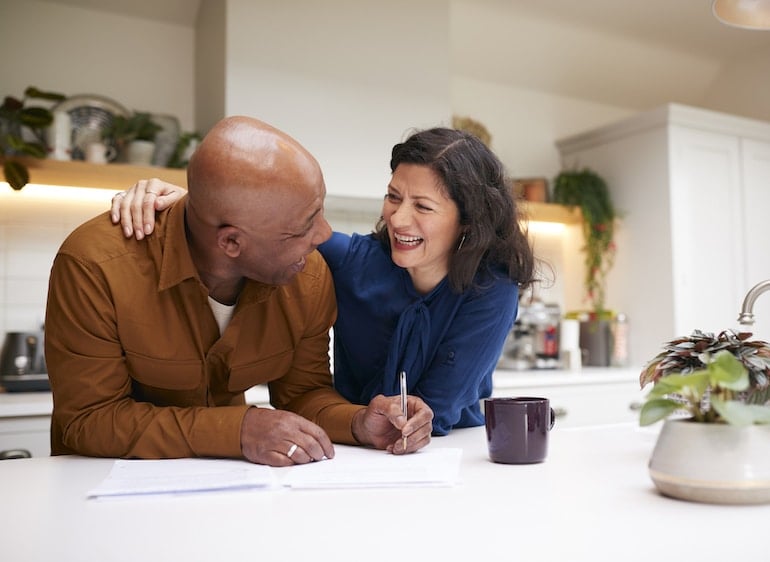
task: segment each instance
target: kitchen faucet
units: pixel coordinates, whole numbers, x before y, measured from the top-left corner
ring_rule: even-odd
[[[754,321],[753,307],[755,302],[759,295],[769,290],[770,290],[770,278],[757,284],[749,290],[744,299],[741,311],[738,318],[738,322],[742,325],[753,325]]]

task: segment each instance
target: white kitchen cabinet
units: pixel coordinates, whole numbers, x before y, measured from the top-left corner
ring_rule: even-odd
[[[29,417],[9,418],[0,420],[0,451],[5,451],[23,449],[27,451],[34,457],[50,456],[50,416],[31,416]]]
[[[50,392],[34,392],[32,393],[0,393],[0,451],[26,449],[33,457],[50,456],[50,422],[52,407],[52,398]]]
[[[738,327],[737,318],[746,291],[758,282],[770,276],[770,123],[672,104],[607,126],[557,141],[564,167],[590,167],[605,178],[620,216],[616,262],[608,283],[608,306],[629,314],[631,360],[641,364],[659,352],[663,342],[699,329],[714,332]],[[757,300],[754,333],[757,339],[770,339],[770,294]]]

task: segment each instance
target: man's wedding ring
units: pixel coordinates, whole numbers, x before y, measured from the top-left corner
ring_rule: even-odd
[[[292,456],[296,451],[298,447],[297,444],[292,444],[292,445],[288,451],[287,455],[290,459]]]

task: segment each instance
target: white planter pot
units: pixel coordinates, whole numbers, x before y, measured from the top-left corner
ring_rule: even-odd
[[[724,424],[698,423],[682,419],[665,420],[649,463],[649,473],[658,490],[665,495],[685,500],[721,504],[754,504],[770,502],[770,425],[754,425],[742,428]]]
[[[148,166],[152,165],[153,157],[156,146],[154,142],[139,140],[134,140],[129,143],[127,150],[127,159],[128,163],[136,165],[143,165]]]

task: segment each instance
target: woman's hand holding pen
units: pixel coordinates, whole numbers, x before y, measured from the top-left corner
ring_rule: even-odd
[[[411,395],[407,397],[407,418],[402,412],[400,396],[387,397],[383,395],[378,395],[371,401],[367,407],[353,418],[353,434],[360,443],[382,449],[394,454],[412,453],[428,445],[431,437],[433,413],[426,403],[419,398]],[[403,446],[406,440],[407,446],[406,451]]]

